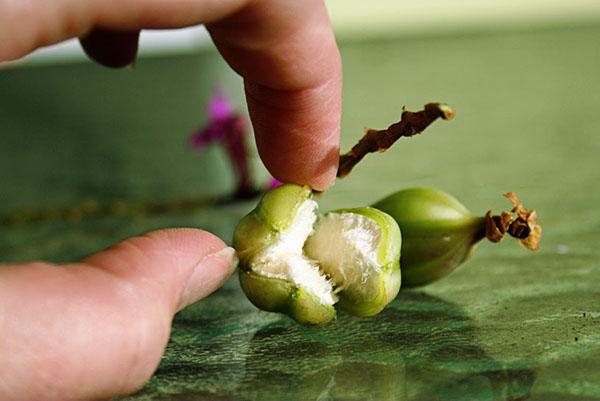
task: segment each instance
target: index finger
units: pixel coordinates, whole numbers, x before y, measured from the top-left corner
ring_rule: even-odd
[[[309,185],[318,190],[326,189],[335,178],[339,156],[339,131],[341,112],[341,67],[340,58],[324,4],[319,0],[296,2],[281,0],[251,2],[247,7],[223,20],[208,25],[208,29],[221,53],[231,66],[244,77],[248,106],[255,131],[257,146],[262,159],[273,175],[281,181]]]

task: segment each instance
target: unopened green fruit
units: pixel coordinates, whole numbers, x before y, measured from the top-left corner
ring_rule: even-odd
[[[263,310],[283,313],[304,324],[323,324],[334,318],[336,314],[334,304],[338,303],[342,309],[359,316],[368,316],[378,313],[396,296],[400,286],[399,254],[400,250],[400,231],[394,219],[382,212],[372,208],[363,208],[334,211],[320,217],[316,214],[317,205],[309,188],[291,184],[286,184],[268,192],[253,211],[243,218],[235,230],[233,244],[240,258],[240,280],[242,288],[252,303]]]
[[[385,212],[394,218],[398,224],[402,233],[402,251],[401,255],[402,275],[402,286],[407,287],[414,287],[428,284],[448,274],[467,259],[472,253],[477,243],[485,237],[486,218],[474,215],[452,196],[440,190],[431,188],[413,188],[397,192],[375,203],[373,207]]]

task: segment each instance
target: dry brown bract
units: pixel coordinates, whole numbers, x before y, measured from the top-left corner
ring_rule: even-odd
[[[491,210],[486,213],[487,224],[486,227],[486,238],[492,242],[498,242],[502,240],[506,233],[517,239],[519,243],[527,249],[535,251],[539,249],[539,245],[541,240],[542,230],[541,226],[537,222],[537,215],[535,210],[531,210],[524,208],[514,192],[509,192],[503,195],[513,203],[513,209],[509,212],[503,212],[498,216],[493,216]]]

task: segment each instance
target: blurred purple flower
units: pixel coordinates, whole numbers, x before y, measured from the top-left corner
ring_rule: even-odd
[[[191,147],[198,150],[203,150],[213,142],[225,147],[230,162],[234,171],[236,178],[236,183],[235,198],[241,198],[248,197],[257,192],[253,187],[251,181],[249,154],[245,140],[247,129],[246,119],[241,115],[235,112],[231,103],[221,90],[217,90],[208,103],[207,108],[207,112],[209,119],[208,124],[191,134],[190,141]]]
[[[238,199],[253,197],[263,189],[255,189],[251,182],[249,153],[245,138],[247,131],[247,125],[246,120],[242,115],[235,112],[231,103],[221,90],[217,90],[209,101],[207,107],[207,112],[209,119],[207,124],[191,134],[190,139],[190,146],[195,149],[201,151],[211,144],[215,143],[225,147],[230,162],[235,174],[237,182],[234,197]],[[275,188],[283,184],[275,178],[271,178],[267,185],[267,189]]]
[[[205,148],[211,143],[235,140],[242,140],[245,135],[246,127],[245,121],[233,111],[233,107],[227,97],[219,89],[209,101],[207,107],[207,113],[209,117],[209,121],[207,125],[193,133],[190,138],[190,144],[193,148],[201,150]]]
[[[219,120],[226,119],[233,114],[233,109],[232,105],[229,100],[220,89],[219,91],[218,89],[211,99],[208,104],[208,113],[211,119],[215,120]]]

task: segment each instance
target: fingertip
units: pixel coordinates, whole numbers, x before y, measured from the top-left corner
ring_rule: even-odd
[[[330,168],[322,174],[318,176],[314,177],[308,185],[312,188],[317,191],[324,191],[331,187],[335,182],[337,171],[337,161],[335,164],[331,164]],[[337,160],[337,153],[336,158]]]
[[[316,87],[306,89],[287,91],[277,90],[260,85],[246,82],[246,91],[249,111],[251,116],[258,150],[261,158],[272,175],[280,181],[308,185],[317,190],[324,190],[333,184],[337,173],[339,158],[339,146],[341,111],[341,81],[336,73],[333,78]]]
[[[269,157],[263,157],[267,168],[275,178],[284,183],[292,183],[302,185],[307,185],[317,191],[324,191],[333,185],[336,178],[338,162],[339,157],[337,147],[333,147],[330,152],[335,156],[325,157],[321,159],[306,160],[301,157],[297,157],[298,165],[290,158],[286,159],[282,158],[283,162],[277,161],[268,161]]]
[[[149,232],[138,238],[142,239],[148,239],[151,243],[146,246],[158,249],[167,248],[182,254],[189,258],[202,258],[206,255],[227,247],[227,244],[221,239],[215,235],[207,231],[201,229],[189,227],[178,227],[176,228],[166,228]]]
[[[230,65],[243,77],[249,111],[260,157],[273,176],[281,181],[308,185],[319,190],[324,190],[332,184],[335,178],[339,154],[339,137],[341,113],[342,74],[341,59],[324,3],[320,0],[297,2],[272,0],[250,3],[242,10],[217,23],[207,26],[219,50]]]
[[[190,275],[185,282],[177,308],[178,311],[204,298],[221,287],[236,269],[238,262],[238,258],[235,250],[231,247],[225,247],[218,251],[207,256],[199,263],[194,268]]]
[[[140,31],[138,30],[127,32],[120,32],[104,29],[96,28],[79,39],[81,46],[88,57],[99,64],[111,68],[120,68],[134,65],[137,56]]]

